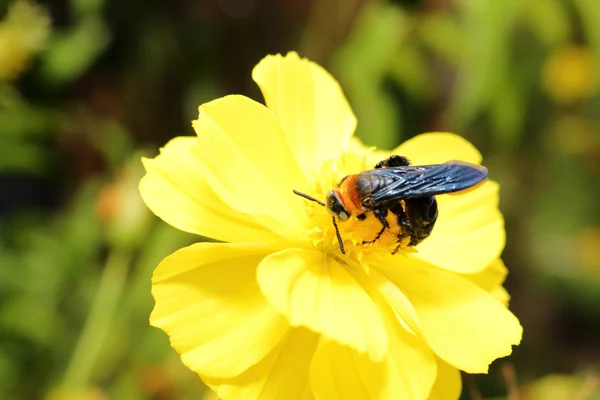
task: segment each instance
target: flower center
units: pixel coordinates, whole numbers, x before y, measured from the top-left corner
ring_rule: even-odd
[[[342,221],[334,216],[344,248],[347,257],[360,261],[366,256],[376,256],[378,252],[382,254],[397,253],[407,253],[415,251],[412,247],[408,247],[409,238],[402,234],[402,229],[398,223],[398,217],[387,210],[386,219],[390,226],[382,231],[384,227],[381,221],[377,218],[372,210],[362,208],[350,213],[348,220]],[[361,155],[354,153],[343,153],[341,157],[324,163],[316,181],[309,195],[324,202],[329,192],[337,188],[344,177],[374,168],[367,160],[373,156]],[[314,246],[322,250],[341,257],[342,255],[332,217],[326,208],[314,202],[306,201],[306,208],[308,216],[308,232]]]

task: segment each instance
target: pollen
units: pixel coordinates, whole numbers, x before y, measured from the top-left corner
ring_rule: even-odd
[[[314,246],[339,257],[360,261],[367,257],[393,253],[398,254],[415,252],[414,248],[408,246],[409,238],[404,235],[397,221],[397,216],[388,211],[386,218],[390,226],[377,238],[383,226],[372,211],[365,211],[365,218],[360,219],[355,215],[351,215],[347,221],[342,222],[335,218],[344,245],[345,255],[341,252],[332,218],[326,208],[314,202],[306,201],[307,223],[307,230],[311,241]],[[338,187],[339,183],[345,176],[358,173],[375,167],[368,160],[372,158],[368,155],[360,155],[350,152],[345,152],[340,158],[329,161],[323,164],[315,182],[308,194],[324,202],[328,192]]]

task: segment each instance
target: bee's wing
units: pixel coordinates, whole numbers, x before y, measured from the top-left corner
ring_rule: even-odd
[[[486,167],[460,161],[449,161],[443,164],[419,166],[396,167],[376,169],[367,172],[390,178],[393,182],[372,193],[369,198],[365,199],[365,203],[374,206],[395,202],[401,199],[406,199],[423,197],[455,192],[469,188],[487,179],[488,173]]]

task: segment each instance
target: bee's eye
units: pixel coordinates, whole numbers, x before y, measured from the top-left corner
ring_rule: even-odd
[[[330,214],[337,217],[341,222],[347,221],[349,219],[349,215],[345,209],[341,200],[336,192],[332,190],[327,195],[326,200],[327,208]]]

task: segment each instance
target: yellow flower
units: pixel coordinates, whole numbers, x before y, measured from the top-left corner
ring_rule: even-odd
[[[543,80],[543,84],[548,94],[557,102],[563,104],[571,104],[583,98],[587,98],[597,92],[598,86],[598,77],[597,70],[594,64],[593,55],[589,50],[584,47],[571,45],[560,49],[551,55],[544,67],[542,76]]]
[[[150,323],[164,330],[185,364],[202,378],[223,399],[457,399],[461,389],[459,370],[484,374],[493,360],[511,353],[511,346],[520,342],[522,330],[517,319],[506,308],[508,296],[501,287],[506,271],[499,257],[504,245],[503,219],[498,209],[498,185],[490,181],[475,191],[459,196],[438,196],[439,217],[432,235],[414,249],[390,255],[396,244],[394,235],[388,234],[370,246],[361,244],[380,230],[373,216],[364,221],[350,220],[338,223],[347,253],[341,254],[331,220],[324,208],[295,195],[293,189],[321,198],[345,175],[368,169],[389,154],[365,147],[352,137],[356,120],[337,82],[319,66],[290,53],[286,56],[267,56],[252,72],[266,99],[266,107],[243,96],[228,96],[200,106],[200,116],[193,124],[198,136],[177,138],[168,143],[154,160],[144,160],[147,173],[139,185],[144,201],[155,214],[178,229],[222,241],[218,243],[198,243],[178,251],[163,260],[154,273],[152,293],[156,301]],[[391,152],[407,156],[417,165],[457,159],[479,164],[481,156],[471,144],[454,134],[435,133],[418,136]]]
[[[50,30],[50,19],[45,9],[28,1],[18,1],[11,5],[11,6],[5,19],[0,22],[0,83],[12,80],[28,66],[34,54],[41,49],[49,34]]]

